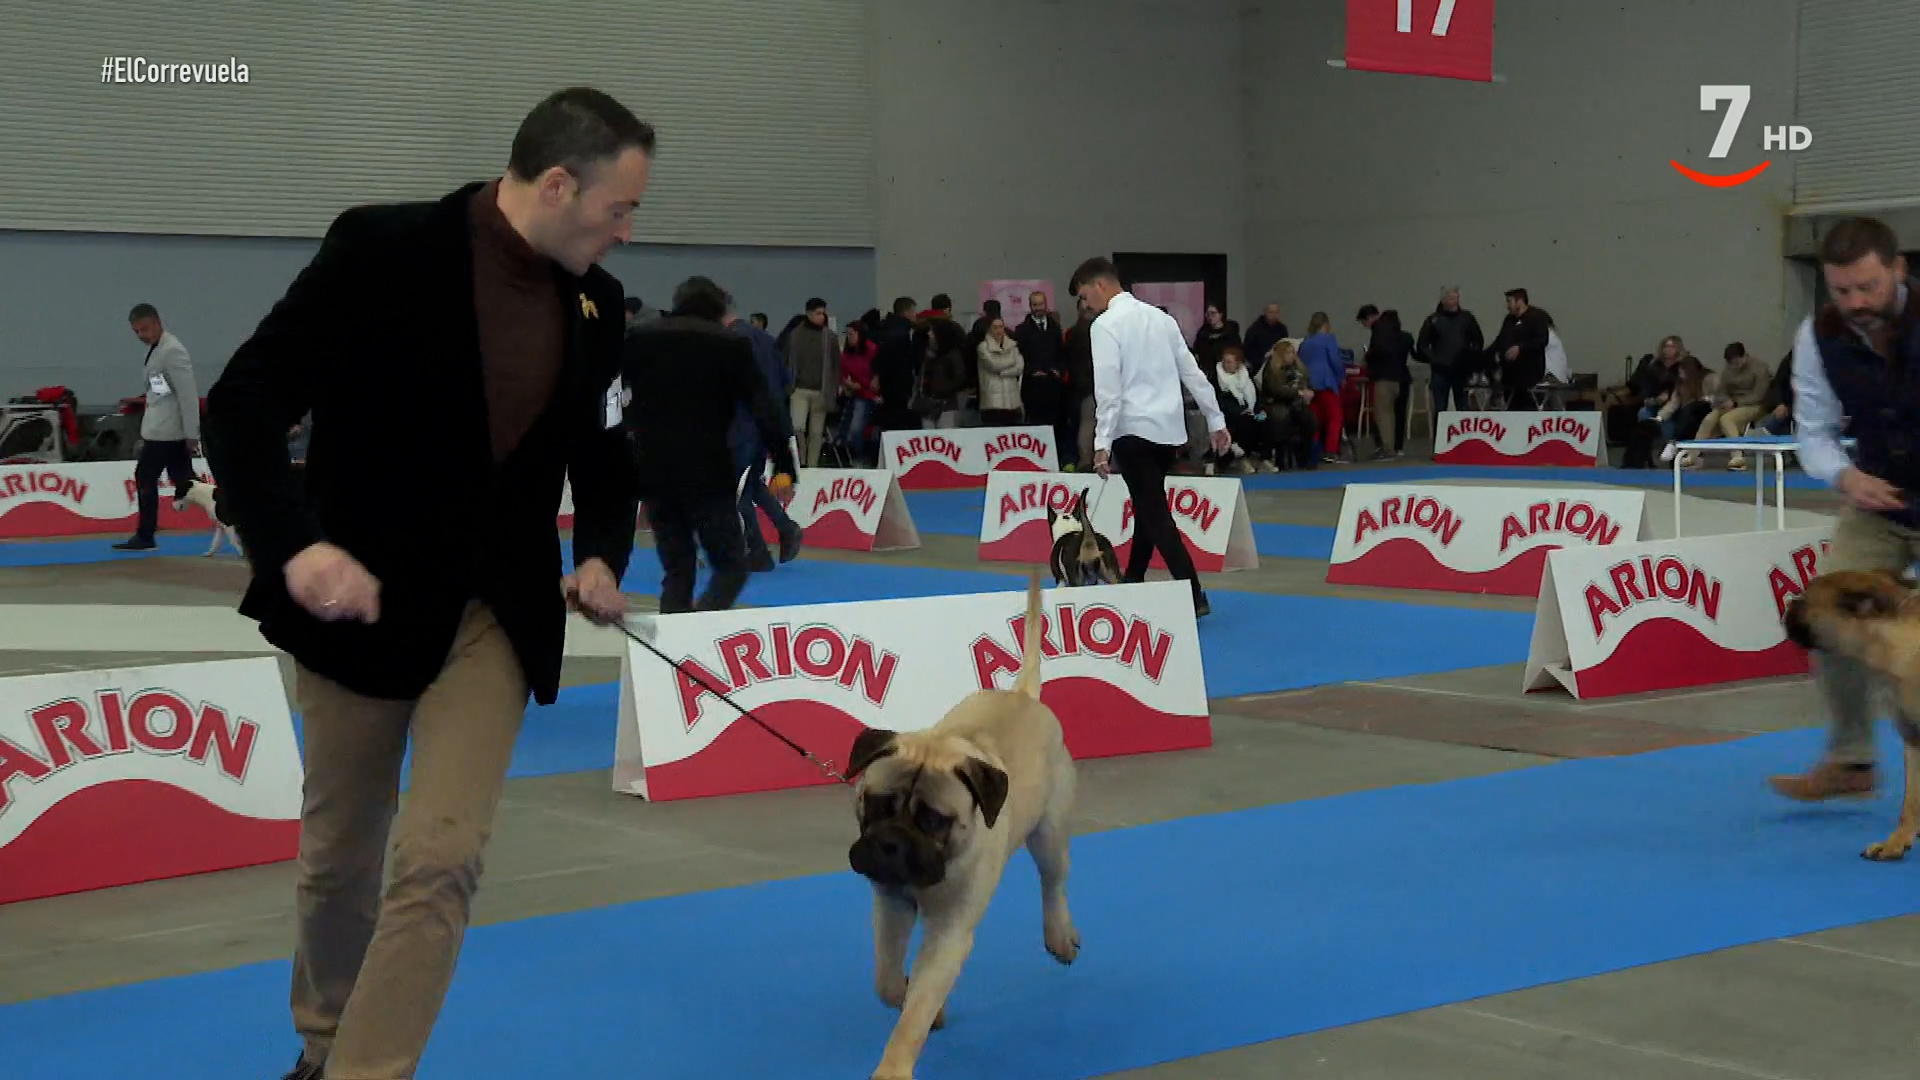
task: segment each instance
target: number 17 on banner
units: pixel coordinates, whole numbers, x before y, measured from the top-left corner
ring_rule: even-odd
[[[1347,0],[1347,36],[1345,64],[1350,69],[1430,76],[1492,82],[1494,0]]]

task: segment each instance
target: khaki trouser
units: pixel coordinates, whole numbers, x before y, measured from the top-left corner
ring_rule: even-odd
[[[1723,411],[1716,408],[1706,416],[1695,436],[1696,440],[1707,440],[1721,437],[1738,438],[1744,435],[1748,426],[1765,411],[1759,406],[1739,406]]]
[[[297,889],[298,933],[291,993],[292,1015],[309,1063],[326,1062],[325,1077],[358,1080],[404,1080],[413,1076],[451,982],[482,869],[482,859],[527,701],[528,685],[506,635],[485,605],[469,604],[442,673],[416,702],[365,698],[298,666],[296,696],[304,716],[305,774]],[[411,787],[396,815],[402,759],[412,734]],[[382,892],[382,873],[391,834],[391,863]]]
[[[1391,453],[1400,450],[1399,434],[1397,427],[1400,384],[1394,380],[1372,380],[1370,409],[1380,453]]]
[[[1884,689],[1883,682],[1858,660],[1822,653],[1814,658],[1815,673],[1830,713],[1829,757],[1839,763],[1868,764],[1876,760],[1872,723],[1876,696]],[[1898,574],[1920,558],[1920,532],[1893,524],[1880,515],[1847,507],[1840,512],[1829,550],[1819,566],[1820,573],[1881,570]]]
[[[824,440],[827,412],[834,399],[819,390],[797,388],[790,392],[790,417],[793,430],[801,443],[802,460],[796,463],[796,467],[813,468],[818,463]]]

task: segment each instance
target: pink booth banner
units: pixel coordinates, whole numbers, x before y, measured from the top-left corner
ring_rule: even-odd
[[[980,282],[979,295],[980,309],[984,311],[987,301],[996,299],[1000,302],[1002,317],[1010,329],[1017,327],[1027,317],[1029,296],[1034,292],[1045,294],[1050,309],[1058,310],[1052,284],[1044,280],[1026,279],[1022,280],[1006,279]]]
[[[1192,342],[1203,323],[1206,306],[1204,284],[1199,282],[1137,282],[1130,290],[1142,302],[1165,308],[1180,326],[1185,341]]]

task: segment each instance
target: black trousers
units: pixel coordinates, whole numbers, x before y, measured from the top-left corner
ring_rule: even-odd
[[[736,602],[749,577],[741,512],[731,493],[713,495],[678,496],[650,499],[644,504],[664,574],[658,610],[663,614],[700,610],[727,610]],[[693,595],[697,569],[696,542],[713,572],[696,608]]]
[[[175,486],[177,499],[184,499],[194,479],[191,456],[185,440],[145,441],[138,454],[134,476],[137,496],[138,520],[136,536],[144,540],[152,540],[157,530],[160,476],[164,471]]]
[[[1182,540],[1168,505],[1165,484],[1167,473],[1177,457],[1178,447],[1154,443],[1137,436],[1126,435],[1114,440],[1112,458],[1128,489],[1134,509],[1134,532],[1123,581],[1134,583],[1144,581],[1154,551],[1158,550],[1173,577],[1190,583],[1196,603],[1205,596],[1192,561]]]
[[[757,561],[772,557],[760,527],[757,510],[764,510],[780,535],[786,537],[799,532],[799,528],[779,501],[767,488],[761,469],[751,468],[745,470],[745,478],[738,506],[742,523],[744,544],[750,560]]]

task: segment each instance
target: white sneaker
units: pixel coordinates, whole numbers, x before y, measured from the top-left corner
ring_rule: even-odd
[[[1673,442],[1669,442],[1663,450],[1659,458],[1660,462],[1664,464],[1672,463],[1677,452],[1677,444]]]
[[[1730,454],[1727,466],[1728,470],[1739,471],[1745,471],[1747,467],[1743,452],[1739,451],[1735,451]]]

